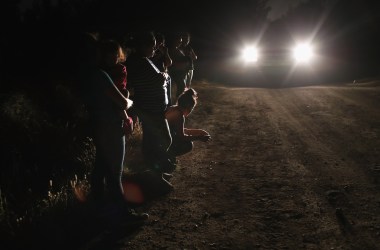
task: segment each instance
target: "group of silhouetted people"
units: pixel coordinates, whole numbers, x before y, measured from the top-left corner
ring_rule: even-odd
[[[89,115],[89,122],[96,151],[96,156],[93,171],[91,175],[91,188],[90,199],[96,203],[103,204],[105,199],[114,207],[115,211],[119,211],[119,215],[127,218],[130,222],[141,221],[147,218],[148,214],[137,214],[130,209],[126,202],[122,182],[123,165],[125,154],[126,135],[131,135],[135,123],[141,123],[142,129],[142,153],[146,169],[165,185],[172,188],[169,178],[177,165],[177,156],[190,152],[193,148],[193,141],[197,140],[206,142],[211,139],[209,133],[201,129],[189,129],[185,127],[185,120],[197,104],[197,93],[191,86],[194,67],[194,61],[198,58],[189,44],[190,36],[187,32],[171,35],[167,48],[164,34],[149,32],[140,32],[130,36],[125,44],[109,39],[100,39],[92,33],[85,33],[80,36],[75,58],[78,83]],[[173,82],[176,87],[175,97],[171,96]]]

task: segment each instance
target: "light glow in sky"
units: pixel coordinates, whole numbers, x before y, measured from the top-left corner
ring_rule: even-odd
[[[271,10],[268,15],[269,20],[273,20],[272,21],[280,18],[284,15],[291,9],[295,7],[302,2],[306,2],[309,0],[269,0],[267,6],[268,6],[272,9]]]

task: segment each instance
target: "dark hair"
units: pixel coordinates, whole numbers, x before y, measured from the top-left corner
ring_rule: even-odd
[[[181,33],[179,32],[171,32],[173,33],[169,33],[166,40],[166,45],[167,43],[168,48],[172,48],[176,46],[177,45],[177,41],[180,39],[182,39]]]
[[[148,46],[155,42],[155,36],[153,32],[149,31],[144,31],[146,32],[139,32],[132,35],[128,37],[128,39],[126,43],[127,47],[129,47],[135,49],[140,49],[146,46]]]
[[[177,102],[179,107],[192,109],[196,106],[197,102],[197,92],[192,88],[190,88],[186,90],[178,97],[178,101]]]
[[[110,39],[109,40],[105,40],[100,43],[100,48],[102,53],[105,54],[117,54],[119,62],[121,62],[125,61],[125,54],[121,46],[117,41]]]
[[[75,40],[72,41],[72,51],[68,53],[72,57],[71,60],[73,60],[76,66],[80,66],[97,63],[96,62],[97,56],[98,42],[95,36],[94,36],[90,33],[81,33],[76,36],[75,35]]]
[[[158,43],[165,41],[165,37],[164,34],[157,32],[153,35],[155,35],[156,41]]]
[[[190,38],[191,36],[189,32],[185,31],[181,32],[181,37],[186,37]]]

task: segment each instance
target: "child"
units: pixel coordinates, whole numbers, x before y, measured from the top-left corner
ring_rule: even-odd
[[[168,122],[172,138],[172,143],[168,151],[171,159],[171,161],[175,161],[176,156],[182,155],[190,152],[193,148],[193,141],[197,141],[208,142],[211,138],[210,134],[204,130],[200,129],[190,129],[185,127],[185,120],[195,107],[197,103],[197,92],[191,88],[184,91],[178,98],[177,105],[170,106],[166,111],[165,116]]]
[[[125,55],[119,43],[113,40],[106,40],[101,43],[101,68],[108,73],[108,74],[113,81],[115,85],[123,95],[127,98],[129,98],[129,93],[126,87],[127,85],[127,74],[126,67],[121,63],[125,61]],[[123,110],[121,116],[122,114],[124,122],[123,126],[126,136],[132,134],[133,130],[133,122],[132,118],[128,116],[126,110]]]

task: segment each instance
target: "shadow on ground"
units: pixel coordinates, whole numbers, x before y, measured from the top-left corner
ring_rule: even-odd
[[[51,211],[48,215],[41,217],[37,220],[32,222],[21,224],[12,236],[7,233],[2,233],[2,249],[111,249],[116,249],[124,244],[119,242],[119,240],[131,237],[138,232],[145,222],[124,219],[124,212],[127,212],[129,208],[139,212],[140,207],[148,206],[152,201],[169,193],[172,188],[167,182],[163,180],[161,174],[156,174],[149,171],[138,173],[128,173],[124,175],[123,181],[123,185],[126,191],[127,205],[123,211],[111,204],[104,203],[100,206],[96,205],[89,201],[83,202],[77,201],[75,205],[71,206],[65,211]]]

